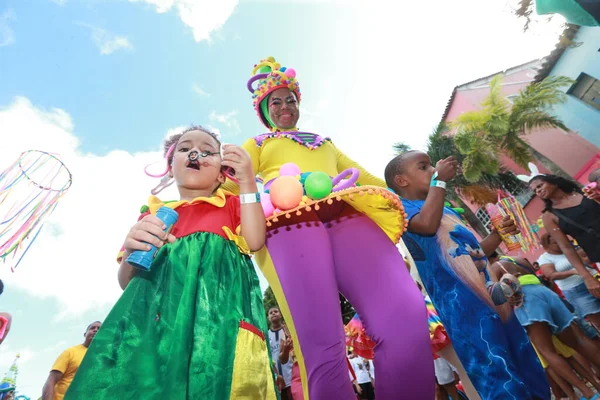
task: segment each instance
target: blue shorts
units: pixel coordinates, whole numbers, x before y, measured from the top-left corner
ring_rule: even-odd
[[[600,299],[593,296],[588,290],[584,283],[581,284],[571,289],[563,290],[563,295],[575,309],[576,314],[581,318],[584,318],[589,315],[592,314],[600,313]]]
[[[543,322],[549,325],[553,334],[558,335],[574,322],[575,316],[567,308],[563,303],[558,295],[542,285],[523,285],[522,288],[524,296],[524,303],[519,307],[514,309],[514,312],[522,326],[526,327],[536,322]]]

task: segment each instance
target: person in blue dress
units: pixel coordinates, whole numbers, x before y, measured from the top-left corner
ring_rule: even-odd
[[[503,285],[490,279],[486,254],[491,254],[501,243],[501,236],[495,231],[479,243],[475,237],[465,226],[457,213],[444,206],[445,183],[455,176],[458,166],[457,161],[452,157],[439,161],[434,169],[428,154],[411,150],[396,157],[386,166],[385,175],[387,186],[400,195],[409,220],[408,231],[402,238],[413,258],[422,281],[442,321],[458,355],[482,400],[516,400],[551,399],[550,388],[543,369],[525,331],[519,323],[505,297],[495,305],[490,292],[496,300],[495,292],[507,288]],[[517,228],[511,218],[505,218],[501,228],[504,233],[516,232]]]

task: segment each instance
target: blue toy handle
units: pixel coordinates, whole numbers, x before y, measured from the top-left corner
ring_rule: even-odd
[[[150,244],[151,249],[147,251],[143,251],[139,250],[134,252],[127,258],[127,262],[135,268],[145,271],[149,271],[155,255],[156,255],[157,249],[154,245]],[[169,232],[178,219],[178,213],[170,208],[163,206],[157,210],[156,217],[160,219],[166,226],[165,232]]]

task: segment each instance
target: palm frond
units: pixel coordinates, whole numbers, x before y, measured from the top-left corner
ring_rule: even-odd
[[[401,154],[406,152],[412,150],[411,146],[403,142],[398,142],[394,144],[393,145],[392,147],[396,155],[397,154]]]

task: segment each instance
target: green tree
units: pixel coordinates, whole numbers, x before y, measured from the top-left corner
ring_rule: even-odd
[[[481,104],[481,110],[465,112],[452,123],[456,130],[454,141],[460,153],[465,156],[461,163],[464,176],[470,182],[478,182],[483,173],[494,174],[501,166],[500,157],[504,155],[515,161],[519,165],[527,169],[527,163],[535,159],[554,174],[566,177],[570,177],[562,168],[532,147],[525,138],[532,130],[552,128],[568,129],[559,118],[551,113],[551,108],[566,101],[567,95],[559,89],[575,82],[569,78],[561,76],[552,76],[529,85],[513,98],[512,105],[502,92],[502,75],[497,75],[490,81],[490,93]]]

